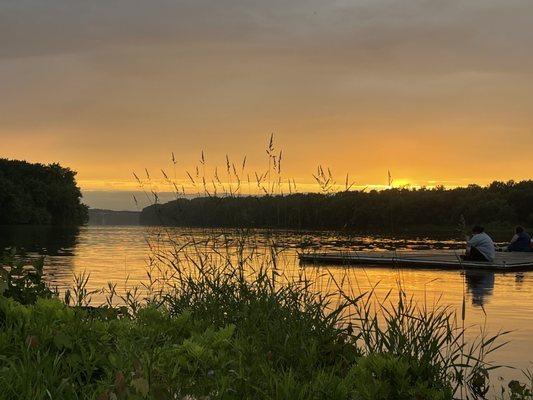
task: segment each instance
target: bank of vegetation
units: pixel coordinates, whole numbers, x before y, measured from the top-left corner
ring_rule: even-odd
[[[139,225],[139,218],[140,212],[136,211],[119,211],[103,209],[89,209],[88,212],[89,219],[88,220],[88,225]]]
[[[47,165],[30,163],[16,160],[0,159],[0,225],[17,225],[21,224],[34,225],[80,225],[88,221],[88,208],[81,203],[81,192],[75,181],[76,172],[68,168],[63,167],[57,163]]]
[[[281,195],[247,196],[228,196],[224,197],[210,196],[191,199],[181,198],[165,204],[155,204],[144,209],[139,217],[142,224],[153,225],[211,227],[243,227],[297,229],[313,229],[398,231],[421,227],[440,228],[455,228],[460,220],[470,224],[490,224],[506,226],[517,224],[533,225],[533,180],[517,182],[494,182],[485,187],[474,185],[451,189],[441,187],[428,189],[393,188],[385,190],[344,191],[335,193],[316,193]]]
[[[10,256],[2,260],[0,294],[0,399],[184,399],[319,399],[410,400],[415,399],[492,398],[531,399],[531,383],[506,382],[500,392],[501,381],[491,381],[489,373],[495,366],[486,361],[502,340],[486,336],[469,343],[465,339],[464,318],[447,307],[416,305],[401,290],[398,297],[377,303],[369,293],[354,297],[338,291],[331,294],[313,289],[313,282],[303,277],[283,281],[273,262],[252,272],[246,264],[246,254],[232,263],[229,258],[222,264],[212,264],[200,253],[187,272],[179,267],[162,281],[150,271],[150,283],[140,292],[133,290],[118,295],[115,285],[108,285],[103,305],[92,307],[88,301],[93,293],[86,289],[87,277],[79,277],[72,289],[60,295],[49,289],[43,280],[43,263],[38,261],[29,270],[25,263]]]

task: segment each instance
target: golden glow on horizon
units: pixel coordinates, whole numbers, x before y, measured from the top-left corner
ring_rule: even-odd
[[[176,191],[174,186],[164,179],[156,178],[150,178],[150,180],[142,179],[143,184],[141,185],[133,179],[129,181],[105,180],[78,180],[78,184],[83,191],[126,192],[143,191],[159,193],[172,193]],[[286,179],[277,187],[276,192],[286,194],[293,192],[305,193],[310,192],[321,192],[320,186],[316,182],[304,181],[299,182],[291,178],[291,186]],[[205,191],[200,183],[195,185],[187,178],[172,179],[178,188],[180,194],[184,193],[187,195],[204,195]],[[416,184],[408,179],[394,179],[391,188],[407,188],[412,189],[425,187],[430,189],[440,185],[434,182],[427,184]],[[246,195],[250,194],[255,195],[265,193],[254,183],[249,184],[246,182],[241,184],[237,194],[242,195]],[[390,188],[387,184],[354,184],[350,186],[350,190],[384,190]],[[222,181],[216,184],[217,188],[217,194],[221,195],[224,187],[229,191],[230,184],[233,190],[237,190],[237,182]],[[338,192],[346,190],[346,184],[336,183],[330,187],[332,192]],[[213,180],[209,180],[206,187],[210,194],[214,194],[213,185]],[[456,187],[460,185],[441,185],[450,188]],[[296,184],[296,190],[294,190],[293,180]]]

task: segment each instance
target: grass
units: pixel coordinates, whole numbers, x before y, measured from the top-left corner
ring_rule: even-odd
[[[300,274],[296,277],[283,276],[278,268],[276,250],[271,248],[268,257],[238,238],[237,251],[225,253],[212,243],[177,243],[170,253],[153,248],[154,258],[162,264],[149,270],[150,283],[137,291],[119,295],[112,284],[106,289],[107,303],[94,308],[88,304],[87,276],[78,278],[75,287],[60,299],[58,294],[42,286],[42,269],[25,267],[11,256],[3,261],[3,294],[0,304],[0,399],[387,399],[422,399],[485,398],[489,387],[488,373],[492,367],[483,358],[497,347],[497,337],[482,337],[468,346],[464,336],[465,332],[453,311],[445,307],[428,308],[414,303],[403,291],[395,301],[392,294],[377,304],[371,292],[356,298],[345,293],[328,293],[316,287],[316,281]],[[530,388],[513,381],[502,395],[514,399],[531,399]],[[207,247],[219,252],[207,253]],[[35,297],[27,296],[33,289]]]

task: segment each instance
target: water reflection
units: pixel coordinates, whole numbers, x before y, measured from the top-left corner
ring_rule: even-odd
[[[80,228],[76,227],[27,226],[0,226],[0,249],[15,248],[19,251],[54,256],[58,255],[69,256],[75,256],[74,250],[77,243],[80,232]]]
[[[464,273],[468,292],[472,295],[472,304],[476,306],[484,306],[489,297],[492,296],[495,282],[495,273],[490,271],[472,270],[466,270]]]
[[[76,248],[80,238],[80,228],[76,227],[25,226],[0,226],[0,249],[14,249],[20,254],[26,254],[30,256],[45,256],[45,277],[53,287],[63,288],[72,284],[72,277],[75,270],[75,266],[76,258],[79,254]]]
[[[145,240],[160,233],[149,228],[116,226],[112,227],[70,227],[0,226],[0,249],[13,247],[26,252],[46,256],[47,272],[52,282],[60,287],[70,286],[73,273],[90,272],[94,283],[103,286],[109,281],[120,282],[132,278],[139,283],[145,279],[146,261],[149,251]],[[324,251],[359,251],[372,250],[379,251],[391,249],[416,250],[423,248],[452,249],[461,248],[464,243],[453,240],[436,240],[425,237],[419,238],[396,238],[349,235],[330,232],[314,233],[298,233],[287,231],[269,232],[253,231],[254,243],[260,246],[268,246],[274,234],[275,241],[285,248],[296,259],[296,252],[311,248]],[[493,294],[496,278],[494,272],[469,270],[464,272],[466,288],[471,297],[473,307],[483,307]],[[235,231],[197,230],[174,228],[171,235],[182,236],[206,237],[215,234],[230,243],[240,235]],[[515,289],[519,289],[523,282],[524,274],[516,277]],[[437,271],[429,275],[444,276]],[[414,273],[418,276],[423,276],[420,271]],[[288,264],[295,263],[289,260]]]

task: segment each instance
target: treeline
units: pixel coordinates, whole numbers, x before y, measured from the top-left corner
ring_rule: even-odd
[[[89,209],[89,225],[139,225],[139,220],[140,212],[136,211],[118,211],[103,209]]]
[[[456,227],[462,220],[467,224],[520,224],[533,225],[533,180],[518,182],[495,182],[485,187],[474,185],[449,190],[442,187],[416,189],[396,188],[379,191],[350,191],[331,194],[295,194],[280,196],[216,197],[206,197],[191,199],[180,199],[164,204],[156,204],[143,209],[140,219],[142,225],[190,226],[201,227],[242,227],[300,229],[391,230],[400,230],[412,227]]]
[[[82,194],[75,180],[76,172],[56,164],[45,165],[41,164],[34,164],[24,161],[0,159],[0,224],[63,225],[80,225],[86,222],[88,218],[88,208],[81,203]]]

